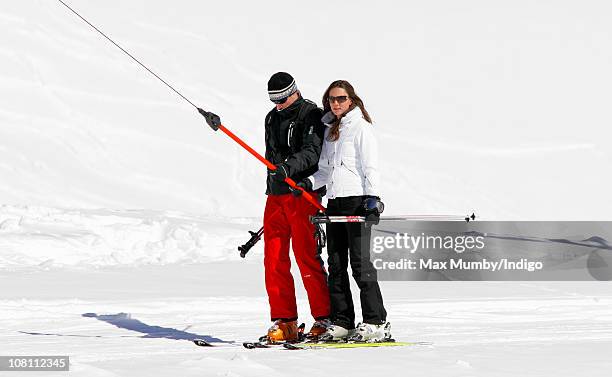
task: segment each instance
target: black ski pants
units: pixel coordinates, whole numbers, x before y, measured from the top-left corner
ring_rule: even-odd
[[[360,290],[360,301],[364,323],[375,324],[383,324],[386,320],[386,312],[377,278],[377,272],[370,261],[369,252],[371,229],[363,223],[329,223],[326,228],[327,238],[328,266],[328,283],[330,295],[331,313],[331,320],[334,324],[350,329],[355,328],[355,315],[348,272],[349,260],[353,276]],[[329,199],[326,214],[331,215],[363,215],[360,210],[364,196],[353,196]]]

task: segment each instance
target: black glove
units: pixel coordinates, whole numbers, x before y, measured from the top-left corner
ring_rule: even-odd
[[[380,199],[380,197],[376,196],[368,196],[364,198],[362,204],[362,208],[367,216],[369,214],[373,214],[380,215],[384,210],[384,203]]]
[[[289,178],[289,170],[288,166],[282,163],[277,165],[275,170],[268,170],[268,174],[272,179],[283,182],[288,176]]]
[[[306,178],[298,183],[297,182],[297,187],[301,188],[306,191],[312,191],[313,186],[312,185],[311,181],[307,178]],[[302,195],[302,190],[297,189],[293,189],[292,194],[297,197],[298,197]]]
[[[371,222],[377,225],[380,220],[380,215],[384,210],[384,204],[379,197],[375,196],[367,196],[362,203],[362,210],[364,211],[367,222]]]

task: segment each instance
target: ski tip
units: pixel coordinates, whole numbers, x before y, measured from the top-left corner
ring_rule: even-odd
[[[213,347],[213,345],[207,341],[203,339],[193,339],[192,342],[198,346],[205,347]]]

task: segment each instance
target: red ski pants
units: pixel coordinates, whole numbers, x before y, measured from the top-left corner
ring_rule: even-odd
[[[327,275],[321,258],[317,250],[317,245],[314,236],[315,226],[309,222],[309,216],[316,214],[317,209],[303,198],[287,194],[283,195],[268,195],[264,215],[264,258],[266,290],[268,294],[272,320],[281,319],[294,319],[298,317],[293,277],[290,271],[291,265],[289,254],[290,240],[294,254],[308,298],[312,316],[316,319],[326,317],[330,314],[329,294],[327,286]]]

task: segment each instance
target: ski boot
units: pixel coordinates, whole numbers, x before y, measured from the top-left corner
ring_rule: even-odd
[[[310,341],[314,341],[320,338],[324,334],[325,334],[328,329],[332,324],[329,319],[325,318],[325,319],[316,320],[308,333],[306,333],[306,339]]]
[[[331,325],[324,334],[319,337],[319,340],[323,342],[339,342],[346,341],[349,337],[353,335],[355,330],[353,329],[348,329],[338,325]]]
[[[296,342],[300,339],[298,326],[296,320],[291,321],[287,321],[279,319],[275,321],[269,329],[265,338],[269,344],[274,344],[286,342]],[[259,339],[262,340],[263,337]]]
[[[376,324],[360,323],[355,330],[355,333],[351,336],[348,337],[348,341],[353,342],[386,342],[393,341],[391,334],[391,326],[389,322],[387,322],[377,325]]]

